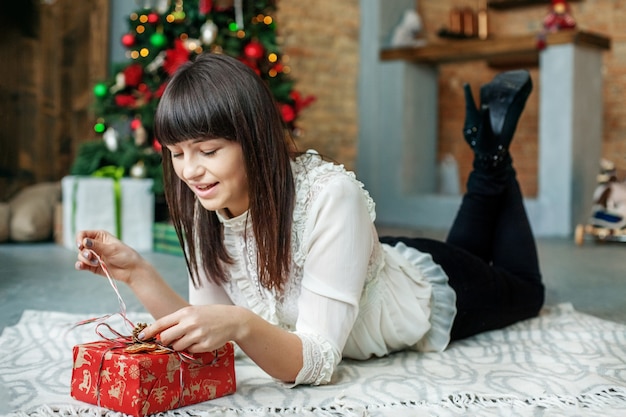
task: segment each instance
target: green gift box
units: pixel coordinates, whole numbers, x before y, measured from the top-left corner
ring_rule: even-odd
[[[153,226],[153,235],[154,237],[153,250],[157,252],[181,256],[183,256],[183,251],[180,244],[173,225],[169,223],[161,222],[156,222]]]

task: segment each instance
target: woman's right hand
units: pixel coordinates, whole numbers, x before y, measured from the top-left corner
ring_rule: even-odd
[[[98,257],[105,263],[111,277],[128,285],[133,271],[141,263],[143,258],[134,250],[125,244],[110,233],[102,230],[96,231],[82,231],[77,233],[76,239],[76,243],[79,250],[78,259],[75,265],[76,270],[87,270],[99,275],[106,276],[98,261]]]

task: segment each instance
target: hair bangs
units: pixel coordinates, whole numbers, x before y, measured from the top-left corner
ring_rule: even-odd
[[[174,144],[187,140],[202,138],[222,138],[236,140],[236,129],[231,120],[231,113],[227,102],[222,99],[220,94],[214,93],[215,88],[211,88],[212,80],[189,73],[194,67],[187,67],[177,74],[169,83],[159,103],[155,117],[155,134],[159,142],[165,146]]]

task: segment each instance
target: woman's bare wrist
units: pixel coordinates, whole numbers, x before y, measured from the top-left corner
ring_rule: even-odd
[[[130,269],[126,284],[131,288],[143,285],[143,283],[152,279],[156,276],[158,276],[156,269],[148,262],[144,258],[137,254],[137,259],[134,263],[134,266]]]

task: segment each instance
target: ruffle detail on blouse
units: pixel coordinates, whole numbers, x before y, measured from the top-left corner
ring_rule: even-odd
[[[441,267],[433,261],[431,254],[421,252],[414,248],[406,246],[403,242],[398,242],[393,248],[419,270],[424,278],[431,284],[432,288],[430,323],[431,327],[428,331],[414,347],[416,350],[424,352],[435,351],[439,352],[444,350],[450,342],[450,335],[455,316],[457,312],[456,305],[456,294],[449,284],[447,275]]]
[[[240,292],[247,303],[249,309],[256,314],[268,322],[274,325],[280,325],[276,312],[276,301],[274,295],[264,288],[257,288],[250,280],[244,279],[237,279],[235,282]],[[234,292],[230,291],[228,292],[231,294]]]
[[[215,212],[219,221],[227,228],[231,229],[234,232],[241,232],[246,229],[246,225],[251,223],[251,219],[248,218],[249,211],[247,210],[239,216],[232,218],[227,218],[221,215],[219,211]]]
[[[376,217],[375,203],[366,189],[353,172],[347,171],[343,165],[324,161],[320,155],[314,150],[309,150],[298,157],[291,163],[295,182],[296,196],[296,203],[294,209],[294,221],[292,237],[294,251],[292,254],[294,262],[298,265],[303,265],[307,255],[303,250],[302,241],[305,237],[305,225],[308,218],[307,211],[312,205],[316,198],[327,185],[331,181],[337,177],[348,178],[359,186],[364,196],[370,217],[373,223]]]
[[[233,303],[237,305],[245,306],[265,320],[275,325],[279,324],[279,319],[276,313],[277,308],[275,296],[268,290],[260,286],[258,277],[257,258],[257,250],[252,228],[252,222],[247,211],[235,218],[225,218],[217,212],[217,217],[224,227],[224,243],[227,250],[236,261],[229,269],[230,281],[225,284],[225,288]]]
[[[294,383],[288,386],[291,387],[302,384],[319,385],[328,384],[331,380],[334,371],[340,360],[339,354],[333,352],[333,348],[329,342],[317,335],[309,333],[297,332],[293,332],[302,340],[303,358],[303,366],[298,374]]]

